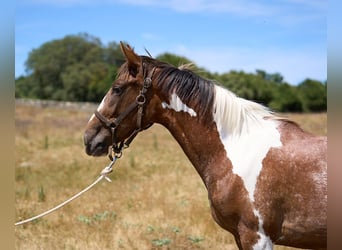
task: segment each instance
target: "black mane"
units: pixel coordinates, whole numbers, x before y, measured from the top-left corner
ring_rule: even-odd
[[[213,81],[208,80],[201,77],[196,74],[190,70],[186,69],[180,69],[170,65],[164,63],[158,67],[163,69],[159,72],[161,73],[157,75],[157,81],[158,87],[163,93],[167,93],[170,97],[174,93],[187,105],[194,109],[199,115],[201,117],[205,118],[207,112],[211,111],[213,106],[214,96],[214,85]]]

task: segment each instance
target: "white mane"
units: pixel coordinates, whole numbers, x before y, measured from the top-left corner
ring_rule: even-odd
[[[228,90],[216,85],[215,86],[215,100],[213,112],[215,121],[218,127],[217,129],[222,132],[226,135],[239,135],[242,133],[248,132],[250,127],[261,126],[265,122],[264,117],[275,117],[270,110],[266,107],[254,102],[238,97],[233,93]]]

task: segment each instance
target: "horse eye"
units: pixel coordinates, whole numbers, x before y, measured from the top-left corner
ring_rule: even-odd
[[[121,95],[122,91],[123,90],[119,87],[113,87],[112,89],[112,93],[115,95]]]

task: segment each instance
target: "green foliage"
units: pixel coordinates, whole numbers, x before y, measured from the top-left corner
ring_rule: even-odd
[[[188,239],[193,243],[198,243],[204,240],[204,238],[203,237],[193,236],[189,236]]]
[[[167,52],[165,53],[160,55],[156,57],[156,59],[161,61],[166,62],[176,67],[180,66],[180,65],[192,63],[190,60],[184,57],[178,56]]]
[[[92,216],[79,215],[78,217],[78,221],[83,223],[89,225],[93,223],[110,220],[110,221],[114,221],[116,219],[117,215],[115,212],[104,211],[103,213],[99,213]]]
[[[115,42],[111,42],[105,47],[98,38],[83,33],[78,35],[70,35],[58,40],[47,42],[40,47],[31,51],[26,62],[27,76],[22,76],[16,79],[15,96],[19,98],[47,99],[67,101],[82,101],[99,102],[108,90],[115,77],[118,69],[125,60],[121,52],[119,44]],[[199,67],[187,58],[170,53],[165,53],[157,56],[157,59],[171,64],[175,66],[192,63],[194,71],[205,78],[215,80],[241,97],[258,102],[276,111],[293,112],[327,111],[327,84],[315,80],[307,79],[297,86],[286,83],[280,73],[269,73],[258,68],[255,73],[246,73],[242,71],[232,71],[221,74],[212,73],[205,69]]]
[[[38,201],[40,202],[44,202],[46,200],[46,196],[45,191],[43,186],[41,185],[38,190]]]
[[[251,74],[245,73],[242,71],[238,72],[234,71],[221,75],[219,80],[225,87],[229,89],[236,94],[241,97],[261,103],[265,105],[268,105],[272,99],[274,95],[274,86],[275,84],[271,82],[264,79],[258,75]]]
[[[156,246],[165,246],[170,244],[171,242],[171,240],[167,238],[164,238],[160,239],[156,239],[152,240],[152,244]]]
[[[297,88],[286,83],[282,83],[284,84],[277,85],[275,86],[275,90],[274,95],[272,101],[268,104],[271,109],[280,111],[285,112],[302,112],[303,110],[301,101],[298,94]]]
[[[124,61],[124,59],[117,43],[110,43],[107,47],[103,46],[99,39],[87,34],[81,34],[76,36],[67,36],[59,40],[54,40],[46,43],[37,49],[31,51],[26,62],[26,70],[30,74],[26,77],[17,78],[15,96],[17,97],[47,99],[70,101],[91,101],[96,102],[103,97],[109,87],[118,68]]]
[[[316,111],[314,112],[322,111],[326,111],[327,107],[327,87],[326,83],[322,84],[321,82],[309,79],[306,79],[306,80],[299,84],[298,87],[300,97],[303,104],[303,110],[307,112],[310,111]]]

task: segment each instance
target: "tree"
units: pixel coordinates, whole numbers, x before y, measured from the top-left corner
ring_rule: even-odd
[[[169,53],[164,53],[162,54],[157,56],[156,59],[170,64],[176,67],[180,66],[180,65],[192,63],[190,60],[184,57],[179,56]]]
[[[34,81],[32,75],[28,75],[30,76],[24,77],[22,76],[17,79],[16,78],[15,87],[15,97],[18,98],[34,98],[37,96],[32,92],[34,92],[34,88],[35,86]]]
[[[280,73],[271,73],[273,74],[267,73],[267,72],[263,70],[257,69],[256,71],[257,75],[261,77],[263,79],[267,81],[273,82],[276,83],[282,83],[284,78],[283,77]]]
[[[303,110],[303,106],[300,98],[297,91],[296,92],[296,87],[292,86],[287,83],[285,83],[277,85],[275,93],[273,99],[270,103],[270,108],[277,111],[286,112],[302,112]]]
[[[220,78],[220,82],[227,88],[241,97],[244,98],[255,101],[264,105],[268,105],[272,99],[274,94],[274,88],[271,82],[266,81],[260,74],[255,75],[250,73],[246,73],[242,71],[231,71],[228,73],[222,74]]]
[[[298,85],[299,94],[302,100],[303,104],[304,111],[309,112],[307,111],[312,111],[316,112],[321,111],[326,111],[327,109],[327,87],[326,83],[323,83],[315,80],[309,79],[307,79]]]
[[[16,97],[22,97],[24,96],[32,98],[61,100],[76,101],[99,101],[107,91],[119,66],[124,62],[124,58],[117,43],[109,43],[108,47],[103,46],[99,39],[84,33],[83,34],[67,36],[62,39],[55,40],[45,43],[40,47],[31,51],[26,62],[26,68],[29,75],[28,77],[19,78],[16,84]]]
[[[15,97],[19,97],[73,101],[86,101],[99,102],[108,90],[114,79],[119,68],[125,61],[118,43],[110,42],[107,46],[103,45],[99,39],[85,33],[77,35],[70,35],[63,38],[47,42],[38,48],[31,51],[26,62],[27,76],[16,79]],[[315,80],[307,79],[296,87],[284,82],[283,76],[279,73],[269,73],[258,68],[255,73],[249,73],[233,70],[222,74],[214,73],[196,65],[187,58],[170,53],[163,53],[155,58],[161,61],[166,62],[177,67],[183,64],[193,63],[192,70],[196,73],[205,78],[214,80],[239,96],[265,105],[276,111],[296,112],[305,111],[326,111],[327,84]]]

